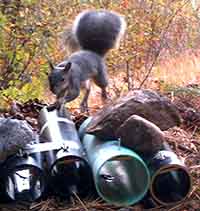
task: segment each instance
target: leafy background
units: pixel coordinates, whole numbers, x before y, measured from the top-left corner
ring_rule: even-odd
[[[127,32],[121,44],[119,49],[112,50],[107,56],[107,64],[109,68],[110,76],[110,91],[113,97],[117,97],[130,89],[145,87],[157,89],[163,91],[190,83],[197,83],[199,75],[199,51],[198,47],[200,42],[199,33],[200,24],[198,2],[185,0],[57,0],[53,1],[43,0],[2,0],[0,3],[0,95],[1,99],[0,104],[1,108],[5,107],[12,100],[17,100],[23,102],[37,98],[41,100],[51,101],[52,97],[48,90],[48,86],[47,75],[49,71],[47,57],[56,64],[64,59],[71,53],[67,48],[63,34],[66,28],[70,26],[75,16],[82,10],[93,8],[104,8],[116,11],[124,15],[128,24]],[[75,102],[72,106],[76,106]]]

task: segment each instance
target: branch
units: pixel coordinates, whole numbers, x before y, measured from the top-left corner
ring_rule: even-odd
[[[161,35],[160,41],[160,45],[158,49],[154,58],[154,60],[148,69],[148,71],[146,75],[143,80],[139,86],[139,88],[140,90],[148,78],[151,73],[153,68],[157,61],[157,59],[158,59],[162,49],[163,42],[170,26],[174,19],[177,15],[183,8],[186,5],[191,1],[187,0],[183,5],[179,7],[176,11],[171,17],[166,27],[162,30]]]

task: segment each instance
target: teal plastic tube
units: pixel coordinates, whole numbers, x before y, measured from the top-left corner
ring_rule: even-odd
[[[89,163],[91,166],[96,189],[100,197],[109,203],[121,206],[128,206],[136,203],[142,199],[146,193],[149,187],[150,181],[150,175],[148,169],[146,165],[140,157],[134,152],[126,148],[120,146],[118,140],[110,141],[103,141],[92,135],[85,133],[85,130],[92,118],[88,118],[81,126],[79,132],[81,138],[86,151]]]

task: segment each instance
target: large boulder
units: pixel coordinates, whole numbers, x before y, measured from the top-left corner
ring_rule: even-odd
[[[116,134],[117,129],[121,126],[126,119],[133,115],[137,115],[142,117],[148,120],[158,126],[162,130],[166,130],[172,127],[180,125],[181,119],[178,111],[176,107],[168,98],[157,93],[153,91],[147,90],[136,90],[129,93],[128,95],[118,99],[116,102],[105,107],[99,112],[94,115],[87,129],[87,133],[95,135],[102,139],[110,140],[118,138]]]
[[[2,162],[9,156],[16,153],[19,149],[21,149],[26,145],[32,143],[36,141],[36,132],[35,134],[32,128],[26,121],[22,120],[7,118],[0,118],[0,163]]]

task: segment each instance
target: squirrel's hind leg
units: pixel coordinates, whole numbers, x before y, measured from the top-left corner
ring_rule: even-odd
[[[86,81],[82,83],[82,87],[84,88],[85,94],[81,102],[80,107],[81,112],[89,112],[88,103],[88,99],[91,89],[91,84],[89,80]]]
[[[103,103],[107,103],[108,101],[109,99],[110,101],[109,93],[107,91],[108,82],[107,75],[105,74],[101,74],[100,77],[95,77],[94,80],[95,84],[101,88],[101,95],[102,101]]]

